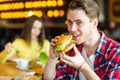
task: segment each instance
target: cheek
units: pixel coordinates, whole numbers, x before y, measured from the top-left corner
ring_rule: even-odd
[[[33,29],[32,28],[31,33],[37,36],[41,33],[41,31],[37,29]]]
[[[67,26],[67,30],[70,32],[72,32],[71,27]]]
[[[41,29],[37,29],[36,32],[35,32],[37,36],[41,34]]]
[[[31,34],[35,33],[34,32],[33,28],[31,31]]]
[[[87,30],[84,30],[83,34],[86,39],[88,39],[91,35],[92,32],[90,27],[89,25],[89,28],[85,29]]]
[[[42,34],[41,33],[41,31],[38,31],[38,35]]]

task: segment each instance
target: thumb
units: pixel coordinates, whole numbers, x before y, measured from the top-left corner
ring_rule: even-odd
[[[9,42],[4,45],[6,46],[11,46],[12,44],[13,43]]]

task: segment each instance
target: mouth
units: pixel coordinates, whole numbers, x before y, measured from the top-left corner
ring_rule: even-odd
[[[32,36],[36,36],[36,34],[32,34]]]
[[[73,36],[73,38],[76,38],[80,36],[80,34],[75,34],[71,36]]]

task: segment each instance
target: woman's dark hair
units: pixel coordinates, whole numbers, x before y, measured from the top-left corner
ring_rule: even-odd
[[[37,20],[41,22],[42,22],[42,19],[34,15],[32,16],[31,16],[28,18],[27,19],[24,26],[22,33],[20,37],[24,39],[27,43],[29,45],[31,45],[31,30],[34,22]],[[45,37],[45,32],[43,24],[42,25],[41,32],[39,36],[38,37],[38,41],[41,46],[43,46],[44,41]]]

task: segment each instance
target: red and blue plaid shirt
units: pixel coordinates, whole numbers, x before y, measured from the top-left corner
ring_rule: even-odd
[[[97,75],[102,79],[100,80],[120,80],[120,44],[115,41],[108,38],[103,34],[105,33],[101,33],[102,36],[101,37],[100,43],[94,54],[95,54],[94,66],[94,70]],[[78,74],[79,76],[79,70],[76,69],[70,66],[69,66],[63,62],[60,61],[57,65],[56,68],[56,76],[54,80],[79,80]],[[71,51],[67,53],[71,56],[73,56],[74,55],[74,51],[72,49]],[[78,46],[77,47],[80,52],[81,52],[82,48],[82,46],[80,45]]]

